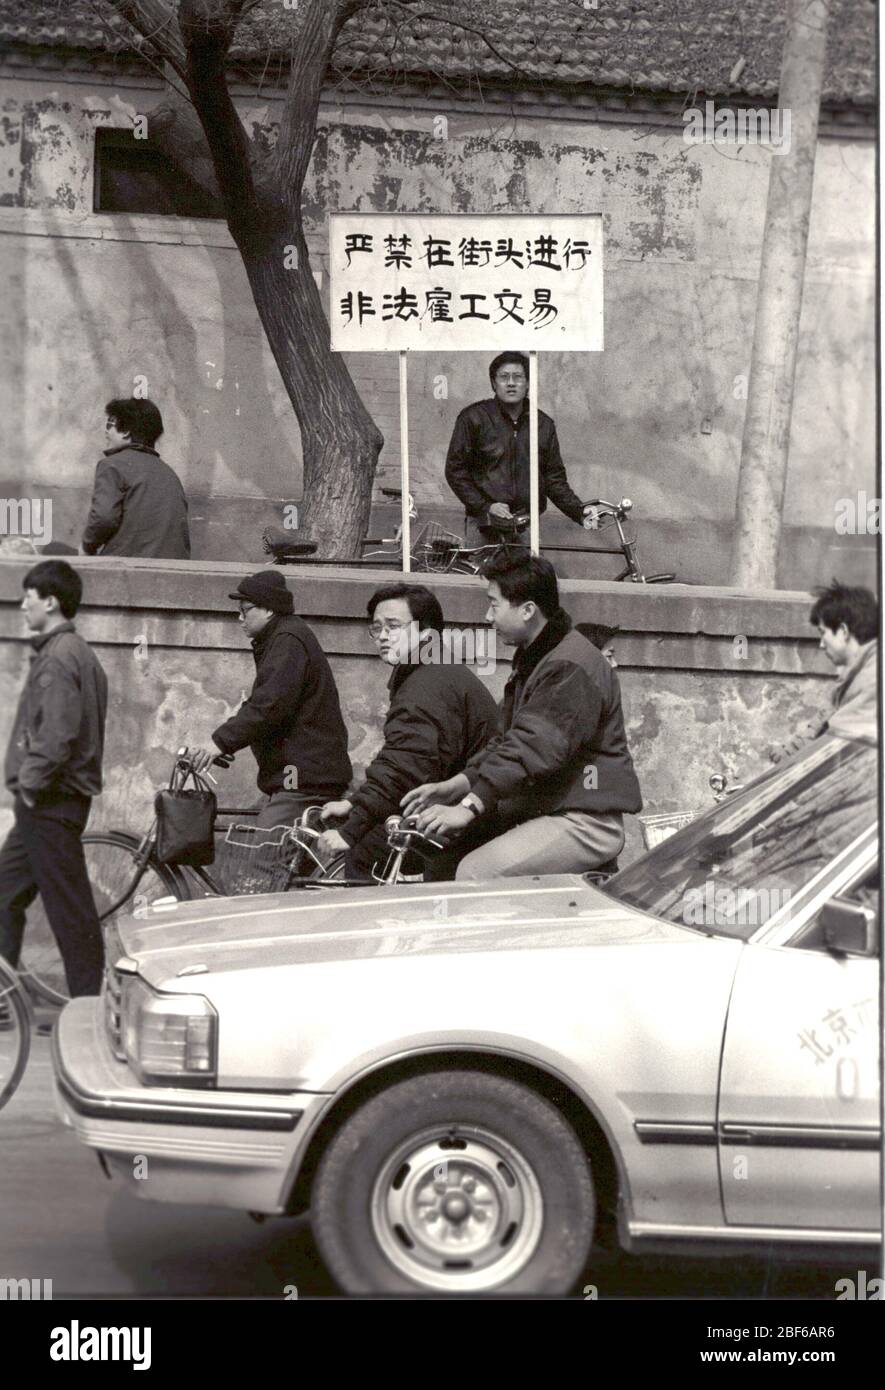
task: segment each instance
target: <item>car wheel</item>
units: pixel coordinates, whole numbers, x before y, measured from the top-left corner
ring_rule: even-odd
[[[346,1293],[425,1292],[474,1294],[489,1291],[560,1294],[569,1292],[586,1266],[593,1235],[595,1200],[588,1160],[575,1134],[557,1109],[525,1085],[472,1070],[432,1072],[397,1083],[367,1102],[342,1125],[321,1161],[312,1192],[311,1217],[317,1243],[332,1277]]]

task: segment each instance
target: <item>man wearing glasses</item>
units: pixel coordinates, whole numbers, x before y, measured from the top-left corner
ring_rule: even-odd
[[[367,769],[365,781],[348,799],[331,801],[323,808],[322,819],[329,827],[319,839],[319,850],[326,858],[345,852],[347,876],[369,878],[375,863],[385,858],[385,817],[400,814],[400,799],[416,785],[453,776],[497,732],[497,706],[490,692],[461,658],[463,647],[443,639],[443,612],[437,598],[427,587],[400,582],[382,587],[368,601],[369,635],[382,662],[393,669],[389,679],[390,703],[385,721],[383,747]]]
[[[352,770],[347,751],[347,735],[334,678],[326,656],[308,625],[294,614],[292,595],[279,571],[268,570],[246,577],[229,596],[237,602],[240,619],[252,643],[257,674],[251,692],[238,711],[210,735],[215,746],[198,749],[193,760],[197,771],[205,770],[219,753],[232,754],[248,745],[258,763],[258,786],[267,799],[255,823],[264,828],[293,823],[306,807],[341,796],[349,783]]]
[[[449,447],[445,468],[446,480],[465,508],[465,546],[471,548],[489,544],[501,538],[501,532],[516,513],[529,511],[530,493],[528,379],[529,364],[526,355],[510,350],[495,357],[488,368],[494,397],[467,406],[458,416]],[[582,503],[569,485],[559,447],[554,420],[538,410],[539,512],[544,513],[548,497],[570,519],[581,525],[591,507]]]

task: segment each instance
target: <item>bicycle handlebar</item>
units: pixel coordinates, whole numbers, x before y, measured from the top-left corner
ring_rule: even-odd
[[[610,502],[600,498],[588,499],[583,505],[585,509],[591,507],[598,511],[602,511],[606,514],[623,516],[633,509],[634,503],[630,498],[624,497],[617,503]]]
[[[514,513],[510,518],[488,517],[488,529],[500,532],[502,536],[518,534],[525,530],[530,525],[530,514],[523,512]]]
[[[183,768],[192,768],[194,760],[188,747],[182,747],[177,751],[176,758],[176,763]],[[223,768],[229,768],[232,764],[236,754],[225,754],[220,752],[213,757],[211,765]]]
[[[390,847],[396,849],[403,848],[410,849],[412,840],[421,840],[427,845],[440,850],[444,848],[443,844],[433,839],[417,827],[414,817],[406,817],[394,815],[385,819],[385,831]]]

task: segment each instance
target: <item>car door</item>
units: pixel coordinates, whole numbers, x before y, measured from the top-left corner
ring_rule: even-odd
[[[823,945],[819,923],[822,904],[837,893],[844,897],[872,882],[871,841],[864,843],[847,884],[844,868],[789,922],[745,946],[736,974],[724,1034],[717,1126],[724,1216],[728,1225],[875,1232],[881,1227],[880,1180],[878,958],[834,957]]]

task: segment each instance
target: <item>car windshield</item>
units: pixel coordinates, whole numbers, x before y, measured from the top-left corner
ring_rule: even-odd
[[[745,940],[803,889],[810,879],[877,819],[878,748],[826,736],[757,780],[743,792],[707,812],[608,881],[604,890],[624,903],[687,926]]]

